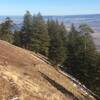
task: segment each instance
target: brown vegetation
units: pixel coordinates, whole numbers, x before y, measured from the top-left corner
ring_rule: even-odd
[[[59,72],[59,71],[49,64],[39,58],[38,55],[32,52],[19,48],[8,43],[0,40],[0,100],[13,100],[13,98],[18,98],[18,100],[94,100],[96,99],[91,96],[87,96],[87,95],[84,90],[80,89],[78,85],[74,85],[74,83],[68,78]]]

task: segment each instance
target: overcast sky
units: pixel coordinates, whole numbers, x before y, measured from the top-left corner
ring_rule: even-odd
[[[33,14],[37,14],[36,13],[40,12],[44,15],[72,15],[87,14],[100,14],[100,0],[0,0],[0,15],[23,15],[27,9],[28,10]]]

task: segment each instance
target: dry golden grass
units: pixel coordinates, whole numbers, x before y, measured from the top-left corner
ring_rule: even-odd
[[[19,100],[95,100],[95,98],[86,95],[84,90],[81,90],[79,86],[75,86],[73,82],[67,77],[59,72],[59,71],[49,64],[39,58],[38,59],[38,55],[32,52],[19,48],[8,43],[0,40],[0,100],[11,100],[12,98],[17,97],[18,99]]]

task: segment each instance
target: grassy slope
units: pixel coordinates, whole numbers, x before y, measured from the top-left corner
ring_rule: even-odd
[[[34,53],[17,47],[10,44],[6,42],[0,40],[0,100],[9,100],[9,98],[11,99],[15,97],[17,97],[21,100],[73,100],[74,97],[74,100],[80,99],[78,100],[96,100],[92,97],[86,95],[84,90],[80,89],[79,86],[77,86],[68,78],[62,74],[53,67],[37,57],[37,54]]]

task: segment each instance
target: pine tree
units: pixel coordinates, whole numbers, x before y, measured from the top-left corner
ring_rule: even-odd
[[[93,73],[94,73],[93,80],[91,81],[93,85],[90,86],[92,91],[95,91],[93,92],[99,96],[100,94],[100,54],[99,50],[96,54],[97,56],[96,63],[97,61],[96,66]]]
[[[65,67],[65,70],[67,66],[68,69],[74,69],[72,70],[74,74],[75,73],[74,70],[76,71],[77,68],[76,67],[80,66],[77,64],[82,63],[78,61],[82,61],[83,57],[82,59],[83,56],[81,55],[82,53],[82,48],[83,50],[82,45],[83,47],[82,42],[82,40],[78,31],[75,29],[74,24],[72,24],[71,29],[67,37],[66,45],[67,51],[67,58],[64,63]]]
[[[33,19],[32,16],[28,10],[24,16],[23,26],[21,30],[21,43],[23,48],[31,50],[31,44],[32,30],[32,23]]]
[[[81,80],[84,81],[85,84],[90,87],[91,86],[91,82],[90,81],[92,81],[94,76],[96,65],[96,50],[95,45],[93,39],[91,35],[92,32],[93,34],[93,31],[88,25],[84,24],[82,26],[81,24],[79,28],[80,30],[80,34],[82,34],[82,37],[84,41],[83,40],[84,45],[83,43],[84,47],[83,49],[84,55],[84,60],[83,61],[82,68],[80,70],[82,74],[83,72],[83,77],[86,79],[82,80],[84,79]],[[89,79],[89,82],[88,80]]]
[[[95,46],[92,38],[90,34],[92,32],[90,31],[86,31],[91,29],[87,29],[87,27],[81,26],[82,28],[81,30],[81,27],[79,33],[72,24],[72,26],[71,30],[68,36],[67,46],[68,52],[68,56],[65,62],[65,66],[67,66],[72,72],[76,78],[81,79],[79,80],[88,86],[92,85],[91,84],[92,78],[93,80],[93,75],[96,64],[96,55]],[[84,28],[84,32],[83,30]],[[87,34],[84,34],[85,33]]]
[[[52,21],[48,20],[48,30],[50,38],[50,44],[49,53],[49,57],[54,64],[62,64],[64,62],[65,58],[65,52],[66,54],[64,42],[65,40],[64,41],[65,37],[64,34],[66,34],[66,30],[65,32],[64,28],[65,30],[64,26],[59,25],[59,24],[56,20],[56,22],[52,20],[50,20]]]
[[[0,39],[3,40],[4,40],[10,43],[13,43],[13,30],[12,32],[13,21],[8,17],[5,19],[5,23],[4,21],[0,26]]]
[[[14,35],[14,40],[13,44],[17,46],[22,47],[23,45],[21,41],[22,40],[21,36],[21,34],[22,36],[21,31],[19,31],[15,30]]]
[[[46,56],[48,55],[49,43],[49,37],[47,27],[47,25],[44,20],[40,13],[35,16],[33,16],[33,28],[32,32],[33,30],[32,37],[32,47],[33,51],[38,52]]]

